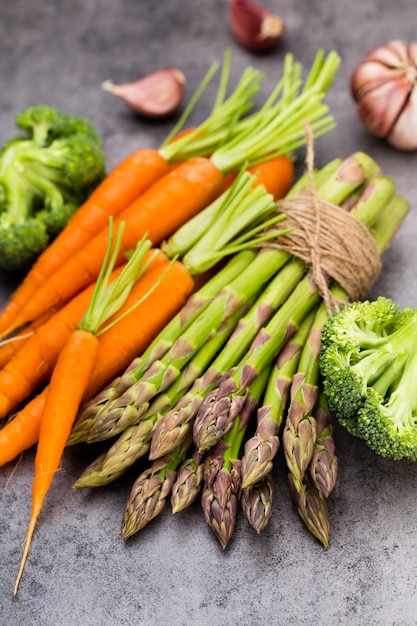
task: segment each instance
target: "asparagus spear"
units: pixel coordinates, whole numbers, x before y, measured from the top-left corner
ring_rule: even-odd
[[[247,520],[254,530],[259,534],[261,533],[270,521],[272,514],[272,508],[274,493],[274,481],[271,473],[266,473],[256,482],[246,487],[242,487],[241,500],[241,504],[243,512]]]
[[[288,297],[302,276],[305,270],[303,263],[297,259],[293,259],[282,268],[266,287],[252,307],[240,321],[235,331],[202,379],[196,382],[190,393],[185,395],[172,410],[168,411],[157,424],[152,439],[150,458],[156,458],[174,448],[190,430],[192,421],[198,409],[202,396],[215,386],[223,374],[236,364],[246,351],[259,329]]]
[[[324,393],[320,391],[319,396],[314,415],[316,422],[317,435],[313,452],[309,467],[309,472],[313,483],[318,491],[322,493],[324,497],[328,498],[335,486],[338,472],[338,460],[335,451],[335,443],[332,434],[331,414]]]
[[[184,460],[177,473],[177,476],[172,488],[171,495],[171,505],[173,513],[177,513],[183,510],[192,504],[198,497],[203,480],[204,463],[202,455],[195,450],[190,457]]]
[[[325,497],[316,489],[307,473],[300,484],[295,485],[292,474],[289,472],[288,479],[291,493],[299,514],[312,534],[323,544],[324,548],[328,548],[329,544],[329,535],[330,531],[327,505]]]
[[[248,422],[256,409],[265,388],[269,374],[269,368],[266,368],[256,379],[249,388],[248,401],[245,405],[244,410],[235,417],[233,427],[209,453],[204,463],[203,474],[203,488],[201,500],[204,516],[206,521],[213,531],[223,549],[227,547],[235,528],[238,502],[240,497],[241,484],[240,463],[239,455]]]
[[[321,345],[321,331],[328,318],[327,306],[322,302],[316,314],[306,342],[303,347],[297,371],[292,378],[291,389],[291,401],[287,414],[282,439],[287,466],[292,475],[294,484],[301,483],[306,470],[312,457],[316,439],[316,421],[312,414],[317,398],[319,386],[319,357]],[[343,289],[339,289],[340,294],[344,295]]]
[[[96,487],[105,485],[110,482],[109,478],[102,473],[104,459],[107,452],[103,452],[87,467],[81,476],[77,479],[73,485],[74,488]],[[122,470],[119,474],[113,474],[110,480],[115,480],[124,474]]]
[[[258,482],[271,471],[274,458],[279,448],[279,432],[286,409],[292,378],[296,370],[300,357],[301,351],[307,339],[308,333],[315,315],[315,309],[305,319],[296,333],[281,350],[272,368],[262,405],[257,412],[257,426],[255,434],[245,442],[244,453],[242,460],[242,489],[248,488]]]
[[[184,459],[191,445],[191,438],[188,438],[171,453],[154,462],[151,467],[141,473],[133,484],[123,515],[121,536],[125,539],[137,533],[163,510],[175,479],[177,470]]]

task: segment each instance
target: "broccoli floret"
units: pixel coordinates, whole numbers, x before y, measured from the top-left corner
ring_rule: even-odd
[[[15,123],[17,127],[25,132],[27,136],[40,146],[48,146],[54,139],[67,137],[78,134],[87,135],[94,139],[100,144],[100,138],[96,130],[88,119],[83,117],[61,113],[55,109],[46,105],[37,105],[28,108],[16,116]]]
[[[349,305],[331,317],[323,329],[320,368],[323,381],[323,388],[332,411],[344,427],[353,435],[362,438],[370,448],[379,455],[397,460],[404,458],[417,461],[417,397],[415,391],[415,380],[417,373],[417,309],[407,308],[402,310],[388,298],[379,297],[375,302],[357,302]]]
[[[61,113],[50,107],[39,105],[28,109],[16,117],[16,125],[27,133],[27,137],[16,137],[3,146],[0,156],[0,268],[9,271],[26,271],[48,244],[65,226],[70,218],[105,175],[105,160],[100,139],[96,131],[87,119]]]

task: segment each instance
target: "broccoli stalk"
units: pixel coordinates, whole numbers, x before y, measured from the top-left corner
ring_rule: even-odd
[[[360,438],[378,455],[396,460],[402,459],[417,460],[417,402],[415,394],[415,379],[417,371],[417,309],[408,308],[401,310],[390,298],[379,297],[376,301],[354,302],[330,318],[323,331],[322,350],[320,361],[324,389],[331,409],[351,434]]]
[[[104,157],[99,136],[88,120],[75,116],[63,114],[50,107],[39,105],[27,109],[16,117],[16,126],[26,132],[26,137],[16,137],[3,146],[0,156],[0,268],[9,271],[26,271],[50,242],[65,226],[73,214],[104,176]]]

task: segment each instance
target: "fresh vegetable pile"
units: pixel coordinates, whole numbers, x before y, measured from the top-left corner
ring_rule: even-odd
[[[336,483],[338,465],[332,433],[331,412],[344,408],[347,423],[355,420],[347,408],[361,412],[368,392],[361,387],[341,399],[337,384],[353,380],[352,370],[360,371],[359,352],[365,364],[370,352],[369,335],[393,339],[391,343],[374,340],[392,348],[396,328],[413,316],[395,313],[390,324],[364,322],[354,339],[337,346],[347,371],[335,377],[329,355],[337,332],[338,318],[366,295],[381,270],[381,258],[408,212],[408,202],[396,193],[395,184],[371,157],[361,151],[315,169],[312,141],[335,126],[324,100],[339,65],[338,54],[319,51],[306,78],[302,81],[302,67],[287,54],[282,77],[261,108],[252,111],[263,75],[248,67],[231,94],[227,95],[230,58],[225,54],[215,105],[207,119],[195,129],[180,133],[186,113],[159,150],[140,149],[107,175],[36,261],[0,315],[0,336],[9,338],[0,347],[0,417],[13,415],[0,431],[0,465],[37,443],[31,519],[15,592],[20,580],[37,519],[66,445],[101,443],[102,454],[77,479],[76,488],[97,487],[118,479],[140,459],[150,463],[133,484],[122,518],[122,538],[136,534],[170,502],[174,513],[182,510],[200,497],[205,519],[225,549],[233,536],[239,505],[252,527],[260,533],[270,519],[274,486],[271,471],[281,443],[288,469],[289,487],[300,515],[310,531],[326,548],[329,544],[329,517],[326,502]],[[377,383],[371,370],[367,385],[385,389],[384,407],[365,412],[385,416],[400,378],[383,373]],[[293,183],[295,151],[307,142],[307,172]],[[360,428],[372,445],[377,439],[371,426]],[[201,83],[196,98],[216,71],[213,67]],[[325,351],[320,359],[323,328]]]
[[[233,533],[239,499],[249,520],[258,532],[267,524],[272,492],[270,473],[281,435],[289,472],[290,486],[300,514],[313,534],[327,547],[330,536],[326,502],[337,477],[337,465],[331,433],[330,413],[319,385],[320,333],[329,316],[327,297],[334,303],[346,302],[347,292],[329,276],[329,288],[325,295],[319,288],[309,263],[291,252],[293,231],[281,236],[274,231],[277,239],[255,244],[259,247],[239,252],[187,302],[184,308],[125,372],[83,407],[69,438],[69,443],[109,441],[109,448],[90,465],[74,485],[79,488],[104,485],[120,477],[137,460],[146,454],[153,463],[135,482],[123,516],[122,534],[125,538],[137,532],[160,512],[170,496],[175,512],[184,509],[201,493],[204,515],[224,548]],[[331,234],[345,267],[349,247],[342,247],[346,233],[341,227],[341,214],[351,223],[366,225],[369,241],[361,264],[370,262],[371,252],[383,253],[408,211],[408,202],[396,195],[392,180],[381,174],[375,161],[359,152],[343,161],[337,159],[314,174],[318,199],[340,206]],[[294,207],[301,203],[307,212],[305,201],[310,184],[307,176],[299,180],[279,206],[289,211],[281,227],[286,225]],[[374,280],[379,270],[379,263],[374,264]],[[182,229],[172,238],[181,237]],[[263,235],[271,234],[268,226]]]

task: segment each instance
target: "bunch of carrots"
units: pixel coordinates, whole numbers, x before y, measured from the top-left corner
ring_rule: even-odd
[[[295,150],[305,143],[305,122],[309,123],[315,138],[328,131],[335,125],[323,100],[338,68],[339,58],[334,52],[326,56],[319,50],[306,79],[302,81],[302,67],[287,54],[282,77],[260,109],[250,113],[263,76],[249,67],[230,96],[226,96],[230,58],[225,55],[217,97],[210,116],[194,130],[180,133],[178,124],[159,150],[143,149],[134,153],[111,172],[74,216],[64,230],[39,258],[12,296],[0,315],[0,334],[4,341],[0,348],[0,417],[5,418],[18,410],[0,431],[0,465],[9,462],[20,453],[38,442],[32,500],[32,512],[23,559],[16,584],[16,593],[36,522],[51,481],[60,464],[64,448],[80,405],[96,395],[139,356],[183,306],[196,287],[205,281],[207,268],[214,275],[222,258],[231,256],[251,245],[240,233],[246,230],[252,235],[261,232],[266,216],[274,213],[276,200],[285,196],[293,183]],[[228,210],[235,225],[222,247],[213,253],[212,242],[203,245],[187,266],[185,253],[180,262],[174,246],[162,245],[185,224],[190,223],[202,233],[217,217]],[[241,199],[250,194],[260,212],[248,217],[248,206],[242,223],[234,217]],[[114,230],[119,234],[116,245],[111,248]],[[282,218],[273,216],[270,223],[275,224]],[[86,364],[80,372],[79,363]],[[204,263],[198,261],[201,252]]]

